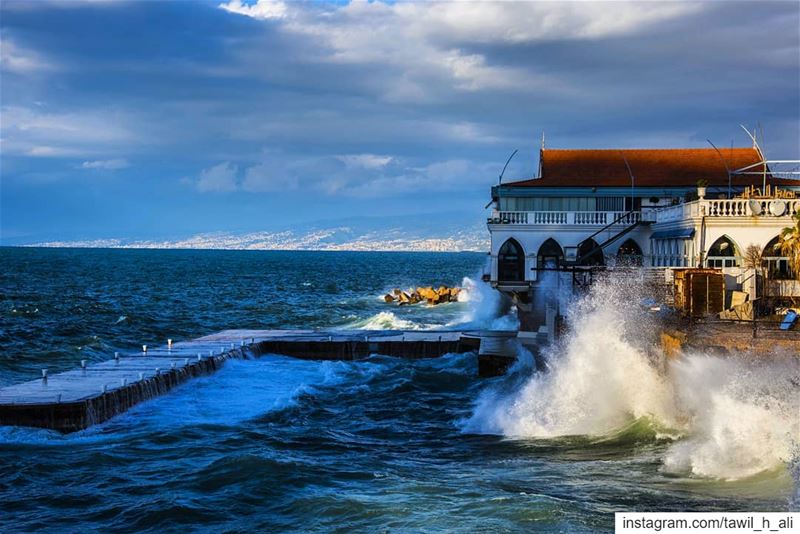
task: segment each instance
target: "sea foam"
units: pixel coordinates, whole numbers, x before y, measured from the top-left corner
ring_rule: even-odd
[[[607,282],[595,287],[589,295],[571,305],[568,317],[573,330],[560,342],[543,351],[549,370],[539,373],[521,370],[481,391],[472,415],[464,424],[464,431],[499,434],[514,438],[551,438],[574,435],[610,436],[638,421],[646,421],[656,437],[674,440],[663,455],[663,471],[721,479],[739,479],[784,466],[791,461],[800,439],[800,362],[795,358],[751,359],[739,354],[723,358],[690,352],[675,360],[666,360],[651,343],[652,319],[639,305],[633,288]]]

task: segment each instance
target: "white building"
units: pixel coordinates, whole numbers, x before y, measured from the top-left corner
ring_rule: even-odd
[[[492,187],[493,211],[488,220],[491,242],[488,277],[494,287],[514,297],[522,305],[530,303],[545,273],[566,271],[578,266],[632,264],[648,267],[721,267],[734,276],[742,266],[745,250],[751,245],[759,246],[776,277],[788,274],[787,263],[773,247],[782,228],[792,225],[792,216],[800,210],[800,179],[782,178],[756,148],[713,149],[575,150],[541,149],[539,177]]]

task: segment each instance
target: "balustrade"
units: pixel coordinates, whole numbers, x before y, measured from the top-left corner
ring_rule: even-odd
[[[489,223],[498,224],[521,225],[570,225],[605,226],[612,223],[620,225],[630,225],[642,220],[642,212],[611,212],[589,211],[585,212],[579,211],[570,212],[566,211],[503,211],[497,213],[494,217],[487,219]]]

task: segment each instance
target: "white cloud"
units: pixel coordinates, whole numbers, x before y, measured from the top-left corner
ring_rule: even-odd
[[[405,22],[413,33],[455,42],[506,43],[521,43],[542,40],[552,40],[598,38],[622,35],[641,30],[650,25],[698,11],[705,8],[696,4],[673,2],[566,2],[451,2],[429,3],[399,3],[393,6],[392,14]]]
[[[129,167],[129,163],[126,159],[120,158],[116,158],[116,159],[85,161],[81,164],[81,168],[86,169],[117,170]]]
[[[3,119],[0,123],[4,153],[41,157],[74,156],[101,154],[119,148],[129,148],[135,137],[123,124],[128,122],[128,117],[116,112],[101,109],[51,113],[18,106],[7,106],[0,109]]]
[[[238,187],[237,181],[238,167],[230,162],[224,162],[201,171],[200,175],[195,184],[198,191],[203,192],[228,192],[235,191]]]
[[[243,0],[230,0],[229,2],[220,4],[218,7],[229,12],[242,15],[261,20],[278,19],[285,18],[287,11],[287,6],[283,1],[269,0],[258,0],[253,4],[248,4],[241,1]]]
[[[265,163],[261,163],[250,167],[246,169],[244,179],[241,185],[242,189],[249,192],[269,192],[293,190],[299,188],[299,182],[297,176],[289,173],[285,166]]]
[[[33,157],[61,157],[77,155],[76,151],[72,149],[61,147],[56,147],[44,145],[29,146],[24,152],[25,155]],[[4,142],[4,147],[8,147],[8,144]]]
[[[392,3],[355,1],[342,6],[328,6],[312,9],[293,9],[291,17],[286,17],[286,5],[260,0],[255,4],[246,5],[238,0],[219,6],[229,11],[257,18],[285,18],[280,25],[285,31],[300,35],[317,43],[318,60],[341,64],[376,65],[389,72],[390,79],[383,88],[383,99],[392,102],[420,102],[434,99],[438,81],[446,80],[452,89],[471,92],[497,89],[522,91],[531,89],[560,93],[568,89],[562,81],[531,64],[524,67],[492,64],[485,55],[469,49],[471,45],[502,45],[551,41],[595,39],[625,35],[706,8],[696,3],[586,2],[472,2]]]
[[[6,71],[27,74],[35,73],[54,69],[54,65],[50,62],[46,60],[37,52],[27,49],[22,48],[9,38],[4,37],[0,39],[0,68]]]
[[[378,169],[384,167],[395,159],[391,156],[371,154],[354,154],[350,155],[340,155],[335,157],[349,167],[358,167],[368,169]]]

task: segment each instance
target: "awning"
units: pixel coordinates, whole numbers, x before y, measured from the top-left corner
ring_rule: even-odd
[[[650,239],[688,239],[693,237],[695,233],[695,229],[692,227],[687,228],[682,228],[670,230],[660,231],[656,231],[651,235]]]

